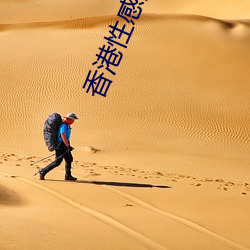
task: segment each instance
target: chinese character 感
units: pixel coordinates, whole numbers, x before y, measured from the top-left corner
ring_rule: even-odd
[[[126,0],[122,0],[120,1],[122,4],[117,15],[117,16],[121,17],[127,21],[129,24],[129,21],[127,17],[132,17],[134,19],[139,19],[139,18],[141,14],[142,10],[140,6],[137,6],[137,9],[139,10],[139,14],[138,12],[137,16],[132,15],[133,12],[133,14],[137,13],[137,11],[134,6],[138,4],[138,0],[134,0],[136,1],[134,3],[133,0],[128,0],[130,2],[126,2],[128,1]],[[145,4],[144,3],[144,2],[140,2],[139,5]],[[134,26],[134,22],[131,18],[131,22]]]

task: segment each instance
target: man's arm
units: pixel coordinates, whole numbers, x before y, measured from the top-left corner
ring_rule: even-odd
[[[63,132],[61,135],[61,137],[64,143],[67,147],[69,146],[69,142],[66,137],[66,132]]]

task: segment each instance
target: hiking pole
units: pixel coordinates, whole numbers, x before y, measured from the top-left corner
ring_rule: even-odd
[[[31,164],[32,165],[33,165],[42,161],[55,155],[55,153],[47,157],[43,158],[40,160]]]
[[[33,165],[46,159],[55,155],[55,152],[53,155],[46,157],[30,165]],[[53,162],[59,159],[65,155],[65,154],[69,152],[67,151],[66,150],[63,154],[56,158]],[[39,172],[40,174],[40,170],[33,175],[36,176]]]

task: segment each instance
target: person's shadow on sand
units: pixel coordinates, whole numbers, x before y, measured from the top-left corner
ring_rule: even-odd
[[[98,185],[118,186],[129,187],[147,188],[171,188],[170,186],[156,185],[156,186],[151,184],[133,183],[123,182],[119,182],[101,181],[92,181],[78,180],[77,183],[93,184]]]
[[[129,187],[144,188],[171,188],[170,186],[158,185],[147,184],[137,183],[119,182],[101,181],[92,181],[82,180],[78,180],[72,183],[74,183],[92,184],[97,185],[117,186]],[[46,181],[62,181],[66,182],[64,180],[46,179]]]

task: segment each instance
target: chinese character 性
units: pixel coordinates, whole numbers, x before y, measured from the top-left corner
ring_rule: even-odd
[[[106,97],[106,95],[112,81],[102,76],[105,74],[103,73],[96,77],[97,71],[96,69],[94,75],[90,79],[91,70],[90,70],[84,84],[83,88],[85,88],[86,87],[88,82],[89,82],[89,84],[88,88],[86,92],[88,93],[91,87],[92,92],[92,96],[94,96],[95,93],[100,95]]]
[[[125,45],[114,40],[115,39],[121,39],[122,35],[124,34],[128,36],[128,37],[125,44],[129,44],[128,43],[134,30],[134,28],[133,26],[129,34],[127,31],[126,33],[125,29],[126,25],[124,24],[121,30],[117,26],[119,22],[120,21],[116,21],[115,26],[109,25],[109,27],[113,29],[108,32],[113,36],[108,37],[104,37],[104,39],[108,40],[110,45],[113,46],[113,42],[114,43],[125,48],[128,48]],[[116,34],[119,33],[119,36]]]

